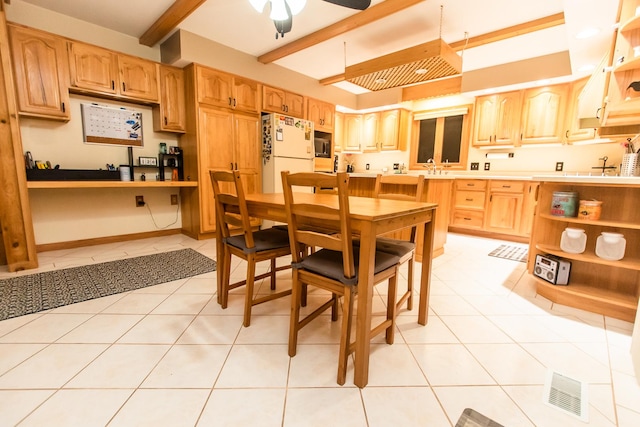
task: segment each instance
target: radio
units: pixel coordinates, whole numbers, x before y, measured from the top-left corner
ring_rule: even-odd
[[[537,254],[535,260],[534,271],[534,275],[546,281],[555,285],[568,285],[571,263],[554,256]]]

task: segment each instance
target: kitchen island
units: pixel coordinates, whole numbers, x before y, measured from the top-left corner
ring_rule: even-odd
[[[434,226],[434,241],[432,251],[432,257],[436,257],[443,254],[447,235],[449,219],[449,210],[451,199],[451,190],[455,177],[452,175],[425,175],[425,183],[423,191],[422,201],[438,204],[436,220]],[[350,173],[349,186],[350,195],[368,197],[374,197],[374,192],[376,177],[376,173]],[[416,260],[421,263],[423,254],[421,230],[419,230],[416,240]],[[409,234],[408,230],[401,233],[394,233],[394,237],[399,238],[407,238]],[[408,190],[401,185],[398,185],[397,192],[403,194],[411,194]]]

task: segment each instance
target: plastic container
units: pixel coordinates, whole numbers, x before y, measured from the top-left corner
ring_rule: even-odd
[[[120,176],[120,180],[123,181],[131,181],[131,170],[129,165],[120,165],[119,168]]]
[[[586,247],[587,237],[584,229],[572,228],[566,228],[563,232],[561,238],[560,244],[560,248],[565,252],[570,253],[583,253]]]
[[[626,242],[624,235],[618,233],[602,232],[600,236],[597,238],[595,250],[596,255],[601,258],[607,260],[616,261],[621,259],[625,256]]]
[[[601,215],[602,201],[590,200],[580,200],[580,203],[578,213],[578,218],[585,220],[599,220]]]
[[[575,217],[577,208],[578,192],[553,192],[550,214],[556,216],[571,217]]]

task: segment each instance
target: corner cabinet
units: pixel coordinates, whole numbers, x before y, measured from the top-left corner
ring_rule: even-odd
[[[528,267],[529,273],[534,274],[536,254],[551,254],[571,262],[569,284],[565,286],[552,284],[536,277],[537,289],[538,293],[554,302],[578,308],[631,322],[635,319],[640,291],[640,212],[637,208],[637,202],[640,198],[640,185],[630,184],[551,182],[542,182],[540,187],[533,234],[531,238]],[[577,191],[580,199],[593,199],[603,201],[601,217],[599,220],[585,220],[550,215],[550,210],[554,191]],[[595,254],[596,241],[601,232],[611,232],[622,233],[626,241],[625,256],[620,260],[614,261],[601,258]],[[566,253],[559,247],[563,230],[568,227],[585,229],[587,237],[586,248],[583,253]]]
[[[8,25],[8,29],[15,75],[16,92],[19,112],[22,115],[59,120],[70,120],[68,85],[68,69],[64,41],[60,38],[54,35],[24,27],[12,25]]]

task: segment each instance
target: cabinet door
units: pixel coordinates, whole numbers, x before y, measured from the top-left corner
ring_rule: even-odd
[[[92,91],[110,94],[114,94],[118,93],[119,84],[118,81],[118,67],[117,54],[111,51],[97,47],[76,42],[68,42],[67,45],[69,60],[70,78],[70,83],[72,88],[84,89]]]
[[[234,167],[241,173],[245,194],[261,193],[261,182],[260,178],[261,162],[260,119],[256,116],[235,113],[234,116]]]
[[[207,68],[198,66],[196,67],[197,73],[197,94],[199,103],[215,106],[231,108],[233,104],[233,78],[231,75]]]
[[[345,114],[344,119],[344,128],[342,146],[342,151],[360,151],[361,147],[363,118],[362,115],[349,114]]]
[[[20,27],[9,26],[9,31],[14,69],[19,113],[28,115],[51,118],[62,120],[69,120],[68,70],[65,58],[65,51],[63,39],[45,33]]]
[[[526,184],[523,202],[520,234],[526,236],[531,236],[534,219],[534,214],[536,203],[536,198],[538,194],[540,184],[537,182],[531,182]]]
[[[379,136],[380,150],[398,150],[400,125],[400,117],[401,113],[400,110],[390,110],[388,111],[384,111],[380,113]]]
[[[236,76],[234,76],[233,81],[233,108],[238,110],[257,113],[259,110],[259,87],[257,82],[252,80]]]
[[[519,141],[520,120],[522,101],[522,94],[519,90],[514,92],[502,93],[497,96],[494,133],[493,143],[499,145],[517,145]]]
[[[321,101],[310,98],[308,98],[307,111],[307,119],[314,122],[314,129],[328,132],[332,132],[334,128],[334,117],[335,109],[334,105]]]
[[[578,117],[579,103],[579,98],[588,81],[588,78],[584,78],[571,83],[571,94],[569,100],[570,104],[569,109],[565,122],[565,138],[567,142],[572,142],[591,139],[595,138],[595,128],[580,128],[580,125]]]
[[[343,146],[344,132],[344,114],[336,111],[335,114],[335,120],[333,138],[334,152],[340,152]]]
[[[262,109],[265,111],[280,113],[285,113],[285,92],[282,90],[266,86],[263,86],[263,90]]]
[[[512,234],[518,234],[520,230],[520,226],[523,198],[523,193],[491,193],[488,208],[488,212],[485,219],[485,228],[490,231]]]
[[[565,84],[524,90],[523,107],[521,125],[521,142],[524,144],[547,143],[561,142],[563,137],[564,118],[568,94],[568,85]]]
[[[304,96],[297,94],[285,92],[285,112],[286,114],[297,118],[301,118],[305,117],[304,112]]]
[[[497,105],[497,96],[495,95],[479,97],[476,100],[475,108],[474,129],[473,146],[479,146],[490,145],[493,141],[493,137],[495,133],[495,128]]]
[[[186,128],[184,83],[184,73],[182,69],[162,65],[160,68],[160,102],[158,112],[154,116],[154,130],[161,131],[184,132]]]
[[[118,55],[120,86],[120,95],[128,97],[138,99],[153,101],[158,102],[158,64],[144,59],[122,55]]]
[[[362,150],[365,152],[374,152],[379,151],[379,142],[378,131],[380,119],[380,113],[368,113],[363,115],[362,136]]]
[[[213,195],[213,191],[209,174],[209,169],[226,170],[231,170],[234,162],[233,124],[233,113],[226,111],[205,107],[201,107],[198,111],[198,151],[200,206],[200,231],[204,233],[215,231],[215,205]]]

